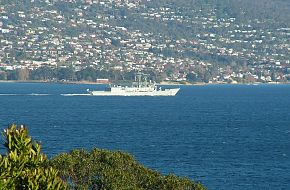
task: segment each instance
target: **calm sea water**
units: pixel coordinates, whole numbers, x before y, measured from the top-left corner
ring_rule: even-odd
[[[179,94],[174,97],[102,97],[80,96],[66,97],[59,95],[65,93],[85,93],[87,88],[96,88],[92,85],[33,84],[29,83],[0,83],[0,127],[2,131],[10,123],[26,124],[34,139],[42,142],[44,152],[51,156],[78,148],[90,149],[94,147],[126,151],[133,154],[142,164],[166,174],[171,172],[181,176],[187,176],[193,179],[201,181],[208,189],[244,189],[290,189],[290,85],[219,85],[197,86],[182,86]],[[1,146],[1,152],[5,151]]]

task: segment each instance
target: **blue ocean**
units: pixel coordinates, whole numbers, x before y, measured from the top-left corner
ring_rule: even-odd
[[[173,173],[180,176],[187,176],[204,184],[209,190],[243,190],[248,189],[259,190],[272,189],[290,190],[290,85],[216,85],[194,86],[181,86],[180,92],[174,97],[107,97],[85,96],[63,96],[59,94],[77,94],[86,93],[86,89],[92,89],[101,88],[102,86],[79,84],[20,83],[0,83],[0,125],[1,131],[12,123],[23,124],[27,125],[30,133],[34,139],[41,142],[44,152],[51,157],[62,152],[68,152],[73,149],[89,149],[96,147],[105,149],[126,151],[134,155],[137,160],[146,166],[159,171],[164,174]],[[0,152],[5,153],[4,147],[0,146]]]

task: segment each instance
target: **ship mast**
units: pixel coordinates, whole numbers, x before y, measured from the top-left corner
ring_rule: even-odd
[[[138,88],[139,88],[146,86],[147,88],[148,83],[147,79],[148,79],[149,74],[146,74],[139,72],[135,74],[135,83]],[[141,80],[143,79],[144,81]]]

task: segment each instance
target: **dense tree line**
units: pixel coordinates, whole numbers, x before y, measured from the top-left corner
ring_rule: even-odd
[[[31,138],[28,134],[27,128],[23,127],[18,128],[16,125],[12,125],[2,133],[5,139],[4,144],[7,150],[6,155],[0,155],[0,185],[1,189],[17,190],[19,189],[26,190],[31,189],[38,190],[51,189],[55,190],[72,189],[84,189],[106,190],[136,189],[143,190],[149,189],[160,190],[205,190],[205,188],[199,183],[186,178],[181,178],[171,174],[165,176],[156,171],[146,168],[139,163],[129,154],[121,152],[116,152],[94,148],[92,151],[80,150],[74,150],[69,153],[63,153],[49,160],[45,154],[41,153],[41,146]]]
[[[94,82],[98,79],[102,79],[105,78],[115,82],[118,81],[132,81],[135,79],[135,75],[137,71],[131,70],[133,71],[105,70],[98,70],[92,67],[86,67],[81,70],[77,71],[72,67],[68,67],[52,68],[48,66],[43,66],[34,70],[22,69],[9,70],[5,71],[0,71],[0,80],[18,80],[23,81],[28,80],[49,81],[53,82],[62,81],[87,81]],[[145,74],[150,74],[149,80],[158,81],[162,80],[161,76],[151,71],[145,72]]]

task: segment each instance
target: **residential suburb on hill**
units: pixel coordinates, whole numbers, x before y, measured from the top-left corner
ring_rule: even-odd
[[[219,5],[197,1],[195,4],[188,4],[184,1],[119,0],[33,0],[27,1],[9,0],[1,0],[0,7],[0,80],[27,80],[32,78],[33,73],[44,66],[48,67],[53,70],[69,68],[76,73],[88,68],[98,71],[104,71],[103,75],[90,77],[89,81],[98,78],[124,79],[125,74],[136,70],[151,73],[157,81],[183,81],[212,83],[289,82],[290,78],[290,25],[278,23],[271,18],[264,18],[254,17],[248,20],[241,16],[248,14],[244,12],[235,15]],[[56,76],[44,79],[53,80]]]

